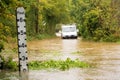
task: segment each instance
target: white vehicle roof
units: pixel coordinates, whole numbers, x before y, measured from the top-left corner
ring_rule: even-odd
[[[76,25],[62,25],[62,28],[67,27],[76,27]]]

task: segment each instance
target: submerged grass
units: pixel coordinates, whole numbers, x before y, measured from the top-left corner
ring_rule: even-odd
[[[91,67],[90,64],[87,63],[82,61],[79,61],[79,59],[73,60],[72,60],[69,58],[68,57],[65,61],[61,60],[55,60],[41,61],[33,61],[29,63],[29,68],[33,70],[47,69],[52,68],[61,70],[65,71],[63,70],[67,70],[71,68],[77,68],[75,67],[80,68],[87,68]]]
[[[72,60],[69,58],[65,59],[67,60],[55,60],[41,61],[32,61],[28,63],[29,65],[29,69],[35,70],[50,69],[56,69],[64,71],[69,69],[72,68],[89,68],[93,67],[89,64],[85,62],[81,61],[78,59]],[[12,61],[12,58],[8,59],[7,61],[3,61],[3,68],[1,69],[10,70],[14,70],[14,71],[18,70],[18,66],[17,62]]]
[[[73,54],[83,54],[83,52],[77,51],[75,52],[71,53]]]

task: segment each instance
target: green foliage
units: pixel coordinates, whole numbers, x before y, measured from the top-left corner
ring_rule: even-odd
[[[4,46],[2,42],[0,42],[0,52],[1,52],[3,48],[4,50]]]
[[[72,12],[71,17],[72,15],[75,19],[75,21],[78,25],[80,35],[85,39],[97,41],[116,41],[120,39],[119,32],[120,34],[120,29],[119,25],[120,26],[119,22],[120,16],[118,13],[120,12],[119,9],[120,9],[118,3],[119,5],[120,1],[119,0],[113,1],[115,0],[106,0],[108,1],[104,0],[72,0],[73,4],[73,11],[72,9],[71,14]],[[117,6],[114,6],[115,5]]]
[[[73,54],[83,54],[83,52],[77,51],[75,52],[71,53]]]
[[[120,1],[118,0],[59,0],[18,0],[20,1],[14,0],[0,0],[0,40],[6,41],[6,37],[10,36],[11,37],[15,37],[17,36],[16,27],[16,17],[15,11],[18,6],[22,6],[25,7],[26,11],[26,19],[27,35],[31,37],[36,37],[41,39],[43,37],[44,39],[44,35],[48,34],[52,35],[55,33],[55,29],[57,24],[63,24],[76,23],[79,30],[79,34],[85,39],[97,41],[116,41],[120,39],[120,15]]]
[[[0,39],[7,41],[6,40],[6,36],[14,36],[14,35],[16,31],[15,24],[16,24],[15,19],[16,21],[14,14],[15,16],[15,14],[14,10],[15,12],[16,0],[0,0]]]
[[[57,0],[53,0],[49,1],[51,0],[48,0],[44,1],[46,0],[41,0],[40,3],[40,4],[42,8],[41,7],[41,12],[40,12],[42,15],[42,21],[43,23],[42,24],[46,26],[44,27],[47,33],[52,34],[55,32],[55,28],[56,24],[61,23],[65,23],[69,22],[70,18],[69,20],[69,15],[68,4],[67,6],[68,2],[67,4],[68,1],[64,0],[59,1]]]
[[[12,70],[16,71],[17,69],[18,71],[18,66],[17,62],[14,62],[12,58],[13,57],[8,57],[8,59],[6,59],[3,57],[2,56],[3,62],[3,69]]]
[[[0,24],[0,52],[1,52],[3,48],[4,50],[4,46],[3,41],[7,41],[7,36],[9,33],[9,27],[8,26],[4,26],[1,22]]]
[[[46,33],[42,34],[34,35],[34,38],[33,36],[29,36],[27,37],[29,41],[34,40],[39,40],[46,39],[55,38],[56,36],[55,35],[45,34]]]
[[[35,33],[36,20],[36,15],[35,14],[36,10],[35,6],[31,5],[29,11],[26,12],[27,16],[27,21],[26,19],[27,23],[26,21],[27,25],[26,23],[27,27],[27,30],[28,34],[26,35],[31,36],[33,36],[36,32]]]
[[[36,35],[36,39],[40,39],[38,40],[43,39],[47,39],[52,37],[56,37],[54,35],[44,34],[38,34],[40,35]]]
[[[88,64],[88,63],[77,60],[79,59],[73,60],[72,60],[69,58],[68,57],[65,61],[61,60],[56,60],[58,61],[54,60],[42,61],[33,61],[29,63],[29,68],[32,69],[43,69],[54,68],[62,70],[68,70],[68,69],[77,67],[80,68],[87,68],[91,66]]]
[[[93,37],[94,35],[94,30],[95,32],[97,28],[101,27],[101,23],[99,21],[99,17],[100,11],[97,7],[97,9],[92,10],[85,14],[84,14],[83,18],[84,17],[83,27],[84,26],[83,28],[86,28],[84,30],[86,31],[83,33],[83,37],[89,36]],[[81,34],[82,34],[82,33],[81,32]],[[85,34],[85,35],[84,36],[84,34]]]

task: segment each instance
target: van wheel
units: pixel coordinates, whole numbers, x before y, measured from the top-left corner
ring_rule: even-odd
[[[77,36],[73,38],[75,39],[79,38],[77,37]]]
[[[66,38],[62,37],[60,38],[64,39]]]

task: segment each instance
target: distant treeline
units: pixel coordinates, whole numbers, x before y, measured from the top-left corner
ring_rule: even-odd
[[[120,38],[120,0],[0,0],[0,46],[1,44],[0,49],[4,48],[3,47],[1,42],[6,41],[10,38],[7,37],[16,37],[16,8],[20,6],[23,6],[26,10],[26,21],[27,31],[27,35],[33,37],[37,35],[47,34],[49,35],[53,35],[56,29],[59,29],[61,23],[62,24],[69,24],[76,23],[77,26],[79,30],[79,35],[84,39],[98,41],[118,41]]]

